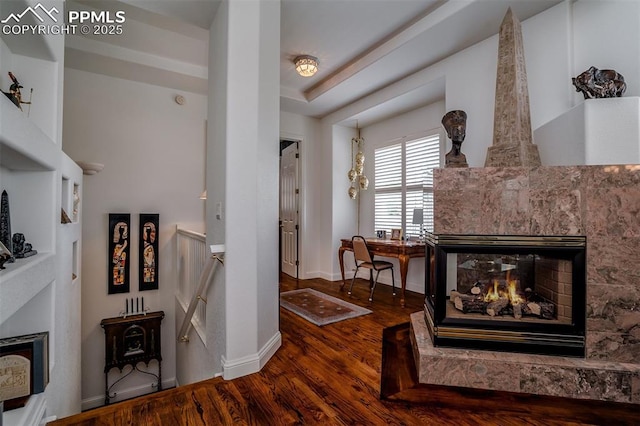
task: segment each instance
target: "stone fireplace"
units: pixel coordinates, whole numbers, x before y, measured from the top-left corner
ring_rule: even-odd
[[[640,230],[640,165],[439,169],[434,173],[434,240],[427,261],[425,311],[411,315],[413,349],[420,383],[424,383],[609,401],[640,403]],[[508,288],[509,280],[528,287],[533,273],[536,299],[551,303],[552,314],[546,318],[535,316],[528,319],[535,325],[523,327],[521,318],[516,320],[513,307],[492,316],[485,312],[470,312],[474,307],[473,297],[462,297],[456,308],[456,297],[487,293],[489,288]],[[571,242],[583,241],[584,247],[570,246],[566,252],[552,248],[547,252],[509,248],[509,239],[544,239],[550,236]],[[524,334],[542,328],[532,351],[529,346],[501,339],[511,331]],[[504,241],[497,245],[457,244],[471,236],[482,236]],[[559,329],[562,350],[546,351],[545,334],[556,335]],[[444,277],[431,282],[439,264]],[[497,331],[500,338],[492,343],[489,330]],[[570,294],[560,292],[571,278]],[[581,291],[576,280],[585,283]],[[466,313],[463,298],[469,302]]]

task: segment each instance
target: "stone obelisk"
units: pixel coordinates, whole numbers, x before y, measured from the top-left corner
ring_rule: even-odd
[[[5,247],[13,254],[12,239],[10,217],[8,194],[4,189],[0,197],[0,240]],[[15,259],[12,254],[8,261],[9,263],[14,262]]]
[[[488,148],[485,167],[532,167],[541,165],[537,146],[533,144],[530,115],[530,109],[521,25],[517,18],[509,8],[502,22],[499,33],[498,62],[496,82],[496,89],[494,119],[494,133],[492,146]]]

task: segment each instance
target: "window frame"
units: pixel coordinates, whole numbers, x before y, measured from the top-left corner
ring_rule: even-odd
[[[374,200],[373,204],[374,210],[373,215],[374,231],[385,230],[388,236],[392,228],[402,228],[404,235],[415,236],[419,235],[419,226],[411,223],[414,208],[417,208],[414,194],[413,200],[408,199],[411,193],[418,191],[422,194],[422,205],[424,216],[424,229],[433,231],[433,180],[428,185],[424,179],[419,183],[407,182],[407,177],[411,174],[407,172],[407,145],[418,141],[437,137],[438,155],[438,165],[429,169],[443,167],[445,142],[444,133],[441,128],[437,128],[387,141],[375,147],[373,151],[374,163],[374,180],[373,184]],[[398,145],[400,146],[400,162],[401,168],[399,185],[380,187],[379,162],[378,153],[382,150],[393,148]],[[380,219],[384,216],[378,212],[379,194],[394,195],[400,193],[400,223],[393,223],[388,219]],[[427,151],[434,150],[433,146],[425,148]],[[429,210],[428,202],[432,203]],[[431,211],[430,216],[427,210]]]

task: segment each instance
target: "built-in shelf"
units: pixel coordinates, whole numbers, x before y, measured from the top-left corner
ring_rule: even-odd
[[[79,243],[77,240],[72,243],[72,281],[74,282],[78,279],[79,273],[79,268],[78,266],[80,262],[79,261]]]
[[[56,170],[60,150],[52,140],[20,110],[5,96],[0,96],[0,165],[10,170],[37,171]]]
[[[2,294],[2,298],[0,298],[0,324],[3,323],[55,279],[56,267],[54,253],[40,253],[24,259],[18,259],[13,263],[9,263],[5,264],[6,269],[0,271],[0,294]]]
[[[24,407],[4,412],[3,417],[3,424],[8,426],[11,425],[39,425],[45,414],[46,408],[46,403],[44,393],[41,393],[30,396],[27,403]]]
[[[9,197],[11,233],[21,233],[38,253],[31,257],[16,260],[0,272],[0,337],[14,336],[34,331],[49,331],[50,380],[44,393],[31,396],[26,407],[4,413],[4,425],[38,426],[46,414],[50,420],[61,412],[80,411],[80,401],[65,399],[64,395],[72,394],[81,384],[77,353],[81,345],[79,301],[81,281],[81,207],[73,214],[75,193],[82,197],[82,169],[62,151],[62,119],[64,83],[64,37],[54,34],[4,34],[0,35],[0,57],[2,61],[0,80],[4,91],[8,86],[7,71],[11,71],[23,86],[23,98],[33,102],[18,109],[6,96],[0,94],[0,190],[6,190]],[[30,0],[0,1],[0,17],[25,13],[23,21],[35,20],[26,10],[38,2]],[[41,0],[42,6],[63,19],[65,7],[64,0]],[[65,209],[73,223],[60,224],[61,208]]]
[[[72,195],[72,206],[71,210],[72,216],[72,221],[76,223],[79,221],[79,216],[80,200],[79,196],[80,192],[80,186],[77,182],[73,184]]]
[[[51,37],[46,37],[45,34],[28,32],[18,35],[0,32],[0,37],[13,52],[18,52],[22,55],[37,59],[48,61],[56,61],[56,52],[50,41]],[[36,2],[28,2],[25,0],[13,0],[11,1],[0,1],[0,14],[3,18],[8,16],[12,13],[18,15],[23,13],[28,6],[34,6]],[[41,23],[26,15],[25,21],[33,25]],[[45,5],[49,6],[46,2]]]

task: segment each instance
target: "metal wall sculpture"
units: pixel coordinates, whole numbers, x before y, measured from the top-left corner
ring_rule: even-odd
[[[130,262],[129,250],[130,246],[130,214],[121,214],[109,214],[109,252],[108,267],[109,275],[108,294],[127,293],[130,291],[130,282],[129,278]]]
[[[139,262],[139,291],[158,289],[158,248],[159,214],[140,214]]]

